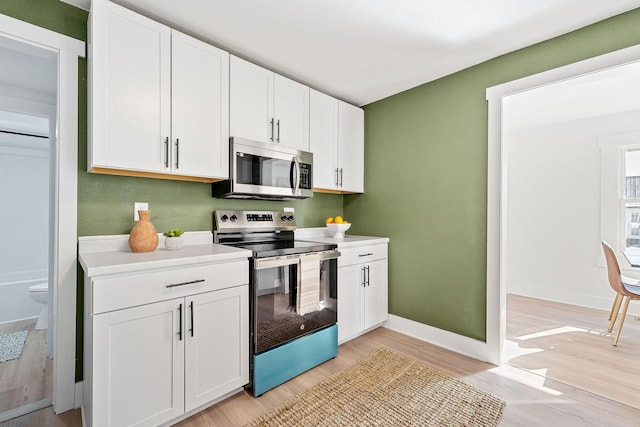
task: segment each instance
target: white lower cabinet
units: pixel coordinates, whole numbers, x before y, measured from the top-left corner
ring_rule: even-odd
[[[339,259],[338,280],[338,341],[341,343],[357,336],[368,330],[380,325],[388,319],[388,274],[387,243],[344,249],[339,247],[341,254]]]
[[[178,308],[184,299],[161,302],[98,315],[94,319],[94,332],[93,425],[115,426],[156,425],[184,414],[184,340],[177,339],[181,315]]]
[[[214,402],[247,384],[249,380],[249,364],[248,261],[208,265],[116,277],[85,278],[85,283],[92,283],[84,307],[105,311],[85,316],[85,416],[90,426],[152,426],[168,424],[193,410]],[[91,299],[113,293],[112,298],[101,298],[99,305]],[[140,305],[140,292],[150,301]]]

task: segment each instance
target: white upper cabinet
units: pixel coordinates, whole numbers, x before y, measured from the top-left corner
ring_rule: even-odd
[[[362,193],[364,189],[364,111],[360,108],[351,105],[311,89],[310,102],[310,149],[314,154],[314,170],[313,183],[314,189],[334,191],[348,193]]]
[[[313,178],[313,187],[316,188],[338,190],[338,171],[337,167],[338,161],[338,100],[332,97],[312,89],[310,91],[310,150],[314,155]]]
[[[347,192],[364,193],[364,110],[339,100],[338,108],[339,112],[338,125],[338,154],[339,182],[341,190]]]
[[[93,1],[90,16],[89,51],[89,91],[90,113],[89,169],[100,168],[114,168],[152,172],[167,172],[164,142],[170,135],[170,122],[171,32],[170,28],[112,3],[104,1]]]
[[[267,143],[279,144],[307,151],[309,147],[309,88],[299,83],[237,57],[231,56],[230,63],[230,135]]]
[[[229,76],[229,53],[173,30],[172,35],[172,157],[172,169],[174,173],[206,177],[227,177],[229,164],[228,144],[229,132],[229,92],[228,88]]]
[[[273,99],[274,73],[256,65],[231,55],[230,60],[230,136],[240,137],[263,142],[273,142],[273,132],[275,131],[273,121]]]
[[[228,174],[228,53],[187,36],[120,6],[104,0],[92,1],[89,23],[89,123],[88,170],[96,172],[130,174],[170,177],[176,175],[200,178],[226,178]]]
[[[285,77],[275,74],[275,94],[274,101],[275,137],[276,143],[306,151],[309,151],[309,88],[306,86]]]

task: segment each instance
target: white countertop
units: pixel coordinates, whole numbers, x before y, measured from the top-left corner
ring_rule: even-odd
[[[252,251],[212,243],[212,232],[191,232],[184,234],[184,246],[180,250],[170,251],[164,248],[164,237],[160,235],[158,248],[154,252],[140,253],[132,253],[128,246],[128,235],[106,236],[91,236],[79,238],[79,261],[85,272],[90,277],[102,275],[132,272],[158,268],[176,267],[211,262],[215,262],[245,259],[252,256]]]
[[[388,237],[348,235],[348,231],[344,238],[338,239],[327,236],[327,229],[324,227],[319,227],[317,228],[311,228],[297,229],[295,232],[295,236],[296,240],[301,240],[318,242],[323,243],[337,244],[339,248],[355,247],[372,244],[380,244],[390,242]]]

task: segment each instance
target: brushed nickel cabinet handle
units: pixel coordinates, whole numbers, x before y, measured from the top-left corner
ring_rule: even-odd
[[[188,281],[186,282],[174,283],[166,285],[166,288],[169,288],[181,286],[198,283],[205,282],[205,279],[196,279],[198,280]]]
[[[274,118],[272,118],[270,122],[271,126],[271,132],[270,141],[273,142],[274,140]]]
[[[175,162],[176,169],[179,169],[179,139],[176,139],[176,164]]]
[[[277,123],[277,135],[276,142],[279,143],[280,141],[280,120],[278,120]]]
[[[166,137],[165,140],[164,145],[165,143],[165,168],[168,168],[169,166],[169,137]]]

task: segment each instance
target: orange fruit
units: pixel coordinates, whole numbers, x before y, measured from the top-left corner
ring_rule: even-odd
[[[326,220],[326,224],[329,224],[334,222],[334,219],[332,217],[328,217]]]
[[[334,222],[338,224],[344,223],[343,222],[343,218],[341,216],[337,216],[334,218]]]

